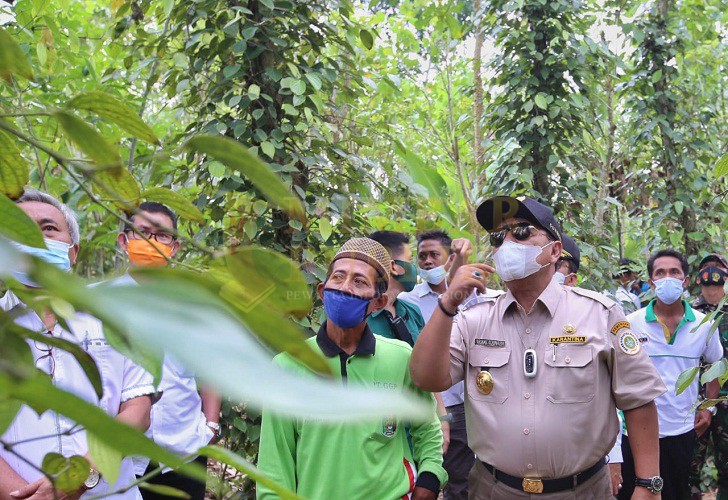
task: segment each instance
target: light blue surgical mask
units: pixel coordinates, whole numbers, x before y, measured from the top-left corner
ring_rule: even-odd
[[[682,297],[683,291],[683,280],[671,277],[667,277],[654,281],[655,287],[655,292],[659,300],[665,304],[669,305],[674,303]]]
[[[69,271],[71,267],[70,257],[68,253],[72,246],[64,242],[47,238],[43,238],[46,248],[41,248],[33,247],[15,242],[9,242],[17,249],[23,253],[40,259],[64,271]],[[38,287],[39,285],[35,282],[24,272],[15,271],[11,274],[19,281],[26,286]]]
[[[447,271],[444,265],[427,270],[418,267],[418,275],[426,282],[433,285],[439,285],[445,279],[447,275]]]
[[[564,285],[566,277],[567,276],[562,273],[558,271],[553,275],[553,280],[557,282],[560,285]]]

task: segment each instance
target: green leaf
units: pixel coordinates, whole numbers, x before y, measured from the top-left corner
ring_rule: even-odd
[[[691,368],[681,373],[676,382],[675,388],[678,395],[685,391],[692,383],[695,378],[699,372],[699,367],[691,367]]]
[[[158,187],[145,190],[141,193],[141,198],[150,201],[155,201],[163,204],[169,207],[180,216],[191,221],[200,222],[204,221],[204,216],[200,210],[184,195],[166,188]]]
[[[703,385],[724,375],[727,370],[728,372],[728,360],[724,358],[714,363],[701,375],[700,382]]]
[[[680,201],[676,201],[674,205],[676,212],[678,215],[682,214],[684,207],[683,203]]]
[[[69,457],[65,457],[57,453],[50,452],[44,456],[41,467],[42,471],[54,478],[54,483],[55,487],[66,492],[72,492],[78,489],[83,483],[89,475],[90,465],[88,461],[84,457],[76,455]]]
[[[87,435],[88,453],[95,467],[107,481],[110,484],[115,484],[119,476],[123,455],[118,451],[101,440],[93,433],[88,432]]]
[[[714,168],[715,176],[720,177],[728,174],[728,154],[726,154],[717,162]]]
[[[296,95],[301,95],[305,93],[307,87],[304,81],[302,80],[297,80],[291,84],[290,87],[291,91]]]
[[[259,86],[255,84],[251,84],[248,88],[248,97],[252,100],[258,99],[260,95],[261,90]]]
[[[84,121],[72,114],[64,111],[59,111],[53,114],[60,125],[76,146],[95,162],[98,167],[105,169],[118,169],[122,168],[121,158],[117,149],[106,141],[106,139],[95,129]]]
[[[0,401],[0,435],[4,434],[4,433],[13,421],[23,405],[20,401],[12,399],[8,399]]]
[[[260,146],[262,150],[269,158],[273,159],[275,156],[275,151],[276,151],[274,146],[271,142],[267,141],[265,141],[260,144]]]
[[[24,77],[29,80],[33,80],[33,73],[28,58],[17,43],[13,39],[8,32],[0,27],[0,77],[11,83],[13,74]]]
[[[367,50],[371,50],[374,44],[374,40],[373,36],[371,32],[365,29],[361,29],[359,33],[359,37],[363,45]]]
[[[217,446],[205,446],[198,451],[200,455],[208,457],[235,468],[257,483],[266,487],[273,491],[282,499],[296,499],[301,498],[294,493],[277,484],[277,483],[266,476],[252,464],[239,455],[228,449]]]
[[[20,151],[14,143],[11,137],[0,130],[0,191],[12,199],[16,199],[24,192],[24,186],[29,182],[29,171],[28,162],[22,158]]]
[[[540,93],[535,96],[534,101],[537,106],[543,110],[546,110],[548,107],[548,103],[545,95],[541,93]]]
[[[655,83],[659,82],[662,78],[663,74],[662,70],[658,70],[654,72],[652,76],[652,83]]]
[[[75,97],[67,104],[67,108],[79,110],[82,109],[96,114],[103,119],[115,124],[133,136],[154,144],[161,144],[149,126],[148,127],[133,110],[111,95],[102,92],[94,91],[90,91],[79,94]]]
[[[111,170],[104,170],[94,173],[92,180],[95,190],[104,198],[113,200],[115,205],[125,211],[129,212],[133,212],[138,201],[141,197],[141,193],[139,183],[126,168]]]
[[[305,212],[300,201],[271,169],[256,156],[238,142],[222,136],[199,135],[192,138],[185,143],[184,148],[188,150],[207,154],[246,176],[261,193],[274,205],[300,220],[305,220]]]
[[[319,220],[319,231],[321,235],[324,242],[328,240],[332,233],[332,228],[330,220],[326,216],[321,216]]]
[[[189,494],[183,491],[173,487],[165,485],[159,484],[152,484],[147,482],[143,482],[139,484],[140,488],[155,494],[157,495],[175,498],[187,499],[191,498]]]
[[[4,194],[0,194],[0,234],[14,241],[30,246],[40,248],[45,248],[43,236],[37,224],[19,207]]]
[[[702,232],[697,231],[695,232],[691,232],[686,235],[691,239],[695,241],[702,241],[706,238],[706,234]]]

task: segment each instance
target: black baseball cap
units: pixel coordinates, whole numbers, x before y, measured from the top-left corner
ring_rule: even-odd
[[[496,196],[481,203],[476,212],[477,220],[486,231],[494,232],[503,220],[513,217],[522,218],[547,231],[556,241],[561,241],[561,234],[560,227],[553,214],[552,210],[534,199],[527,197]]]
[[[714,261],[722,264],[722,266],[728,268],[728,260],[721,254],[714,253],[705,256],[701,261],[699,265],[699,269],[702,269],[708,261],[709,262]]]
[[[562,250],[561,259],[574,261],[577,273],[579,268],[580,262],[580,251],[574,239],[565,234],[562,234],[562,243],[563,247]]]

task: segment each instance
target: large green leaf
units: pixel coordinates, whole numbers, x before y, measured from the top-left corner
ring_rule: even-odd
[[[16,199],[24,192],[24,186],[29,182],[29,169],[27,161],[23,159],[18,149],[9,135],[0,130],[0,191],[12,199]]]
[[[4,400],[0,400],[0,435],[4,434],[4,433],[13,421],[23,404],[19,401],[14,399],[6,399]]]
[[[138,182],[126,168],[112,170],[104,170],[93,173],[93,180],[95,191],[103,198],[112,200],[116,206],[128,212],[133,212],[137,203],[141,197],[140,187]]]
[[[427,197],[430,202],[441,210],[443,215],[450,220],[454,220],[454,215],[448,203],[449,197],[447,185],[445,181],[434,166],[429,166],[414,152],[405,148],[402,144],[395,142],[394,148],[396,153],[404,160],[408,166],[413,181],[423,187],[427,190]]]
[[[93,433],[87,432],[88,453],[95,467],[107,481],[111,485],[115,484],[119,476],[123,456],[120,451],[108,445]]]
[[[155,201],[164,204],[174,211],[180,216],[191,221],[200,222],[204,221],[204,216],[200,210],[184,195],[166,188],[157,187],[145,190],[141,194],[141,198],[150,201]]]
[[[198,135],[188,140],[184,145],[185,149],[205,154],[225,164],[230,168],[238,171],[248,178],[259,191],[273,204],[300,220],[305,220],[305,212],[300,201],[274,172],[271,168],[246,148],[236,141],[222,136]]]
[[[53,483],[56,488],[66,492],[72,492],[78,489],[89,475],[90,466],[88,460],[81,456],[77,455],[66,457],[60,454],[51,452],[44,456],[41,467],[42,471],[53,478]]]
[[[140,488],[160,496],[175,498],[187,499],[191,498],[189,494],[179,489],[169,486],[161,484],[154,484],[145,482],[139,484]]]
[[[724,358],[712,364],[701,376],[700,381],[703,385],[724,375],[728,370],[728,360]]]
[[[63,111],[58,111],[54,113],[56,119],[74,144],[90,158],[94,161],[97,166],[104,169],[108,168],[117,169],[122,168],[122,161],[117,149],[112,145],[95,129],[87,123],[71,113]]]
[[[383,414],[413,419],[427,418],[429,406],[417,396],[349,386],[345,387],[336,382],[314,377],[304,378],[284,370],[272,363],[270,354],[244,325],[234,318],[219,297],[194,281],[176,278],[174,270],[153,280],[146,280],[138,286],[122,286],[88,289],[75,283],[72,277],[47,265],[41,273],[32,274],[48,292],[58,295],[83,308],[124,335],[171,355],[196,373],[200,380],[229,398],[247,401],[252,408],[266,407],[278,413],[290,416],[359,421],[378,417]]]
[[[676,382],[675,388],[678,395],[685,391],[692,383],[695,378],[699,372],[699,367],[691,367],[691,368],[682,372],[678,378]]]
[[[27,214],[5,195],[0,193],[0,234],[12,240],[32,247],[45,248],[43,236],[38,226]]]
[[[32,80],[33,80],[33,72],[26,55],[19,46],[13,39],[8,32],[0,27],[0,76],[10,83],[13,74]]]
[[[183,458],[161,447],[146,437],[143,433],[120,422],[111,417],[98,407],[70,393],[64,391],[53,385],[49,377],[41,376],[19,380],[0,373],[0,397],[8,397],[20,400],[27,404],[40,414],[45,411],[51,410],[64,415],[85,428],[87,432],[93,433],[98,440],[126,455],[143,455],[174,468],[180,467],[180,471],[190,476],[205,481],[206,471],[195,463],[185,463]],[[84,478],[89,474],[87,469]]]
[[[728,154],[726,154],[717,162],[714,169],[716,177],[720,177],[728,174]]]
[[[144,123],[138,115],[129,107],[111,95],[102,92],[94,91],[90,91],[79,94],[75,97],[67,104],[67,108],[72,109],[89,111],[96,114],[104,120],[114,123],[133,136],[154,144],[160,144],[160,142],[150,127]]]
[[[301,497],[286,489],[267,477],[252,464],[239,455],[228,449],[217,446],[205,446],[199,450],[200,455],[208,457],[233,467],[239,471],[244,473],[247,477],[277,493],[281,499],[297,499]]]

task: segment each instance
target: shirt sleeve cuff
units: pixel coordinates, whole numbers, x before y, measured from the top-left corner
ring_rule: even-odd
[[[151,384],[140,384],[133,386],[129,387],[122,390],[120,401],[122,403],[134,398],[146,395],[154,396],[155,392],[154,386]]]
[[[437,477],[434,473],[427,471],[423,471],[419,476],[416,482],[415,486],[424,488],[435,493],[439,492],[440,487],[440,483]]]

